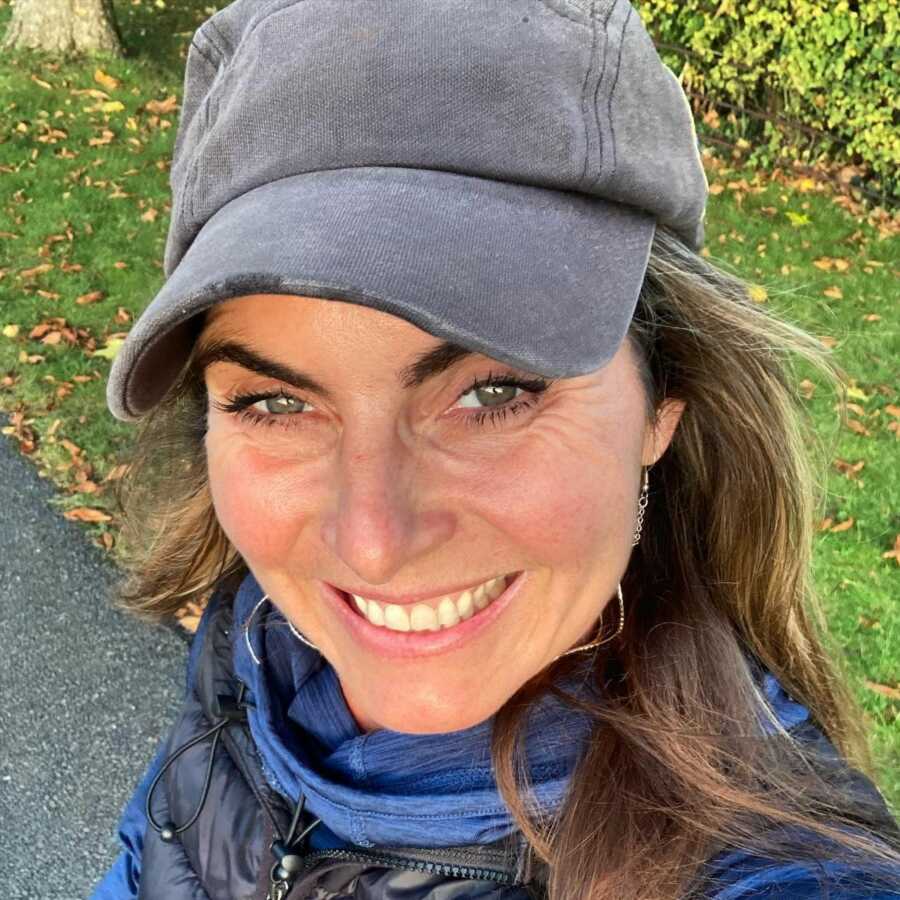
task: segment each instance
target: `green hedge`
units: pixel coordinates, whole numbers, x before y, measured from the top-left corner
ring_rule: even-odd
[[[722,117],[721,127],[730,138],[750,141],[756,163],[771,164],[784,157],[813,161],[823,155],[834,161],[860,165],[884,193],[897,197],[900,161],[900,5],[896,0],[840,0],[834,3],[803,0],[638,0],[639,11],[667,63],[680,75],[685,88],[716,104],[726,103],[765,113],[766,119],[739,113]]]

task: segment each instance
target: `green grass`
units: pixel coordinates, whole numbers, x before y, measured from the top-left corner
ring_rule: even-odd
[[[156,114],[145,105],[180,93],[184,55],[191,31],[214,7],[205,4],[167,3],[163,9],[145,1],[118,5],[122,32],[130,52],[126,58],[57,63],[30,53],[0,60],[0,327],[18,325],[16,337],[0,336],[0,410],[24,415],[20,434],[37,439],[31,456],[41,474],[57,483],[59,508],[111,508],[108,488],[102,482],[131,440],[133,428],[117,421],[106,411],[104,392],[109,361],[91,354],[112,336],[124,334],[162,282],[161,262],[168,214],[168,161],[178,113]],[[897,295],[900,240],[840,207],[831,194],[810,183],[717,167],[709,178],[724,189],[710,197],[706,243],[713,260],[762,286],[770,306],[816,334],[835,339],[834,356],[852,380],[855,409],[848,414],[869,432],[860,435],[841,423],[833,396],[819,383],[807,402],[821,440],[828,497],[821,515],[837,524],[853,519],[850,529],[818,535],[814,572],[835,637],[846,652],[853,684],[867,711],[887,796],[900,808],[900,702],[867,687],[866,683],[900,686],[900,612],[896,603],[900,567],[895,559],[885,558],[900,530],[900,476],[897,420],[900,347]],[[27,337],[33,328],[53,316],[80,330],[74,343],[47,344]],[[834,460],[865,464],[852,480],[827,464]],[[94,79],[98,67],[121,83],[109,90]],[[823,271],[814,260],[843,259],[842,270]],[[114,522],[87,526],[98,542]],[[76,297],[101,291],[103,300],[79,306]],[[0,32],[9,18],[9,5],[0,0]],[[30,277],[22,274],[44,263],[54,267]],[[82,489],[86,477],[101,488],[87,494]],[[45,357],[34,364],[20,361],[21,355]],[[79,92],[104,90],[106,98]]]

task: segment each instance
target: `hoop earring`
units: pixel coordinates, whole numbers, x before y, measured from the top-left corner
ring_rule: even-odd
[[[259,667],[260,661],[253,649],[250,639],[250,629],[252,621],[256,615],[258,609],[263,603],[270,599],[269,595],[265,594],[256,604],[242,627],[245,642],[249,652],[255,664]],[[319,652],[319,648],[297,631],[292,622],[285,617],[286,620],[292,633],[297,639],[311,648]]]
[[[617,586],[617,592],[619,608],[619,624],[617,629],[613,634],[606,638],[599,638],[580,646],[568,650],[554,658],[553,662],[565,656],[599,646],[616,638],[622,632],[624,625],[624,601],[620,582]]]

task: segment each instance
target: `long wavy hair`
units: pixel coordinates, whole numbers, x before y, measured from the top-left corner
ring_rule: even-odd
[[[666,396],[687,402],[670,447],[654,467],[642,540],[633,553],[622,585],[627,604],[623,633],[588,657],[566,656],[530,680],[496,713],[491,750],[499,789],[527,841],[531,861],[544,878],[549,900],[656,900],[696,896],[711,886],[705,861],[731,847],[776,860],[843,859],[862,869],[900,866],[900,830],[881,804],[856,798],[836,774],[837,763],[782,728],[764,699],[759,676],[763,667],[773,673],[853,767],[875,779],[861,712],[850,692],[841,655],[830,636],[810,578],[814,523],[820,497],[809,448],[816,435],[798,394],[796,363],[811,364],[839,391],[842,375],[817,339],[750,300],[746,283],[705,260],[660,227],[628,338],[639,352],[650,421]],[[201,605],[224,584],[237,584],[248,569],[218,524],[209,492],[204,445],[207,400],[202,375],[190,364],[164,400],[139,423],[127,473],[117,490],[123,521],[119,547],[128,575],[117,588],[117,602],[141,617],[159,620],[192,603]],[[549,692],[592,716],[595,725],[561,808],[548,814],[531,803],[523,740],[530,707]],[[567,695],[559,686],[560,676],[586,665],[596,688],[589,699]]]

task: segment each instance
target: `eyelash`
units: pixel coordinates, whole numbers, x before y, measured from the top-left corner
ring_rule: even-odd
[[[482,387],[516,387],[532,395],[527,399],[518,398],[498,407],[490,407],[462,417],[465,425],[476,427],[483,426],[488,419],[493,426],[503,421],[509,415],[515,415],[538,404],[542,395],[554,381],[542,378],[523,379],[508,375],[495,375],[490,372],[486,378],[477,378],[457,397],[457,401],[467,394]],[[297,426],[289,420],[296,418],[296,414],[263,414],[248,408],[261,400],[283,397],[290,400],[305,401],[282,391],[238,394],[223,403],[213,401],[213,406],[220,411],[234,415],[252,425],[275,426],[289,428]]]

